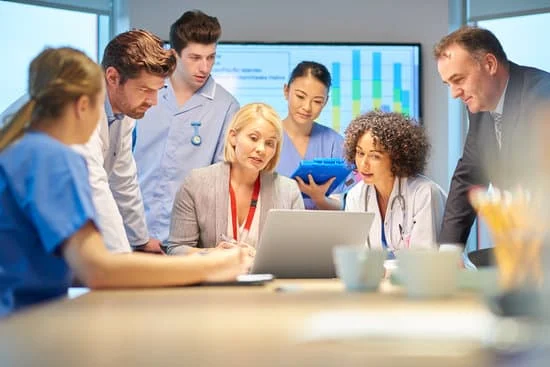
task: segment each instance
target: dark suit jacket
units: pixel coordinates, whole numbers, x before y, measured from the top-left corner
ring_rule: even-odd
[[[536,156],[535,149],[531,149],[538,129],[535,125],[535,116],[542,106],[550,104],[550,74],[540,70],[510,63],[510,75],[504,101],[503,114],[502,148],[499,153],[494,126],[494,122],[489,112],[469,113],[469,128],[462,156],[457,165],[451,183],[438,243],[465,243],[476,215],[467,198],[468,190],[475,185],[487,186],[490,182],[502,189],[511,188],[519,184],[525,187],[533,176],[533,160]]]

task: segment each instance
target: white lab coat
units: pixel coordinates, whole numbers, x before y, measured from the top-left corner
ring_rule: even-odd
[[[408,247],[421,248],[437,248],[437,236],[440,229],[446,200],[446,195],[439,185],[423,176],[419,175],[414,177],[404,178],[396,178],[389,200],[384,223],[384,230],[389,250],[397,250]],[[345,211],[365,211],[365,194],[369,195],[367,211],[376,214],[370,229],[368,242],[372,248],[382,248],[381,229],[381,217],[374,186],[360,182],[347,193]],[[405,211],[401,206],[398,198],[391,207],[392,203],[398,194],[398,180],[401,180],[401,189],[405,204]]]
[[[141,192],[138,185],[136,165],[131,151],[132,139],[132,131],[136,121],[126,116],[121,120],[116,120],[109,128],[106,114],[103,114],[96,129],[87,144],[72,147],[86,158],[89,171],[89,179],[93,194],[93,199],[97,212],[98,223],[108,250],[119,253],[132,251],[130,245],[136,246],[145,244],[149,239],[145,218]]]

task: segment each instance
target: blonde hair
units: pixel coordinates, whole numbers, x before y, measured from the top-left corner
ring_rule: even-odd
[[[60,116],[64,108],[69,102],[74,101],[84,95],[89,97],[92,103],[98,103],[96,97],[103,87],[103,73],[101,67],[83,53],[75,49],[66,47],[57,49],[47,48],[34,58],[29,67],[28,93],[31,99],[17,111],[0,131],[0,152],[18,138],[23,135],[25,131],[34,121],[45,118],[56,118]]]
[[[237,133],[245,127],[254,122],[261,119],[271,124],[275,129],[277,133],[277,144],[275,153],[264,169],[263,171],[272,172],[278,164],[280,157],[283,135],[282,121],[276,111],[270,106],[264,103],[251,103],[242,107],[233,117],[227,129],[224,148],[224,161],[231,163],[236,160],[235,147],[230,144],[230,135],[231,131],[235,131]]]

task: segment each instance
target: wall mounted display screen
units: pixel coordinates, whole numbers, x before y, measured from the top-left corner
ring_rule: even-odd
[[[329,99],[317,122],[331,127],[342,134],[353,117],[373,109],[400,112],[420,120],[421,116],[421,92],[420,79],[421,69],[420,44],[359,44],[277,43],[244,43],[222,42],[218,44],[216,61],[212,71],[215,80],[235,96],[241,105],[252,102],[264,102],[273,106],[283,118],[287,116],[287,104],[283,94],[283,86],[287,82],[293,68],[301,61],[314,61],[324,64],[332,75],[332,86],[329,93]]]

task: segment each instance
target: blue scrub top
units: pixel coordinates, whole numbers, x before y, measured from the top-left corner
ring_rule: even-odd
[[[150,108],[142,119],[136,122],[135,132],[136,137],[134,154],[148,229],[150,237],[159,239],[163,242],[168,239],[172,211],[175,197],[185,178],[192,169],[208,166],[223,159],[225,131],[233,116],[239,110],[239,102],[210,76],[207,81],[183,106],[179,105],[174,91],[169,79],[166,80],[167,87],[159,92],[157,105]]]
[[[280,159],[279,163],[276,169],[277,172],[285,176],[290,177],[295,171],[299,165],[300,161],[305,160],[311,160],[317,158],[343,158],[343,151],[344,139],[339,133],[328,127],[314,122],[313,124],[307,149],[304,157],[302,158],[286,133],[283,134],[283,141]],[[304,198],[305,209],[317,209],[312,199],[308,198]],[[335,189],[332,193],[340,193],[345,191],[347,185],[342,184]]]
[[[0,317],[22,307],[65,294],[71,280],[71,273],[59,250],[60,246],[88,221],[95,222],[96,216],[88,180],[88,171],[84,158],[67,146],[43,133],[35,132],[27,132],[23,137],[0,153]]]

